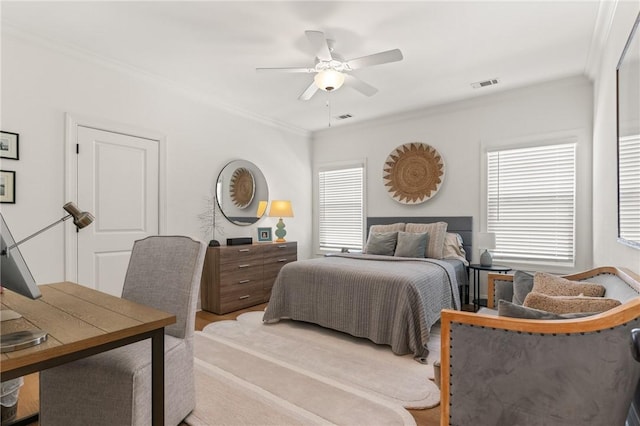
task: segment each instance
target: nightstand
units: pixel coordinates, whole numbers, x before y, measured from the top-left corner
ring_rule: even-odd
[[[480,271],[484,271],[501,273],[505,274],[512,269],[506,266],[496,265],[489,266],[485,266],[478,264],[471,264],[468,266],[469,274],[469,278],[471,281],[471,270],[473,273],[474,299],[473,300],[474,306],[474,310],[477,311],[480,306],[487,306],[487,300],[479,298],[480,275]]]

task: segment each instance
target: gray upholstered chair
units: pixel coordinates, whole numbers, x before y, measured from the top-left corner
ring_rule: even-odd
[[[485,314],[444,310],[441,317],[441,361],[441,425],[544,426],[624,425],[636,389],[640,379],[640,362],[635,361],[630,348],[630,334],[632,329],[640,327],[640,282],[636,274],[611,267],[604,267],[566,277],[572,280],[583,280],[604,285],[606,289],[605,297],[616,298],[622,302],[620,306],[596,315],[576,319],[546,320],[519,319]],[[514,292],[503,289],[512,287],[513,276],[494,274],[489,279],[489,307],[499,298],[509,299]]]
[[[165,328],[165,425],[178,425],[195,407],[195,389],[193,377],[193,337],[195,326],[195,311],[206,247],[203,243],[181,236],[154,236],[135,242],[125,280],[122,297],[143,304],[174,314],[177,319],[176,323]],[[44,426],[53,425],[104,426],[151,425],[151,340],[146,340],[44,371],[40,372],[40,424]]]

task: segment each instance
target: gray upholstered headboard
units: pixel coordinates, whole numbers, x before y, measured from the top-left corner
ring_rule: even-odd
[[[409,223],[430,223],[442,221],[448,223],[447,232],[458,233],[463,239],[463,244],[466,254],[467,261],[471,262],[473,253],[472,248],[473,244],[473,218],[470,216],[455,216],[451,217],[367,217],[367,236],[372,225],[383,224],[391,224],[400,222]]]

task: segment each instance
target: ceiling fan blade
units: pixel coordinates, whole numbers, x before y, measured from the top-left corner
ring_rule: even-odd
[[[314,31],[306,30],[305,34],[311,43],[313,47],[316,51],[316,57],[322,61],[330,61],[333,59],[326,39],[324,33],[320,31]]]
[[[351,70],[386,63],[399,61],[403,59],[402,52],[398,49],[395,49],[386,51],[349,60],[346,63]]]
[[[378,89],[374,87],[354,76],[349,74],[345,74],[345,83],[356,90],[367,96],[372,96],[378,92]]]
[[[318,88],[313,80],[311,83],[305,90],[298,98],[298,100],[300,100],[304,101],[308,100],[315,94],[318,89]]]
[[[256,71],[261,72],[272,72],[297,73],[313,73],[317,71],[313,68],[297,67],[283,67],[279,68],[256,68]]]

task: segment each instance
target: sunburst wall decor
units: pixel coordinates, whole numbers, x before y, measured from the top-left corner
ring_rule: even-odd
[[[445,166],[442,157],[435,148],[425,143],[412,142],[397,147],[386,159],[383,170],[383,180],[389,194],[393,199],[403,204],[420,204],[435,196],[443,182],[445,174]]]
[[[247,207],[252,202],[255,191],[255,183],[253,175],[248,169],[242,167],[235,170],[232,176],[230,184],[230,195],[233,202],[237,207],[242,209]]]

